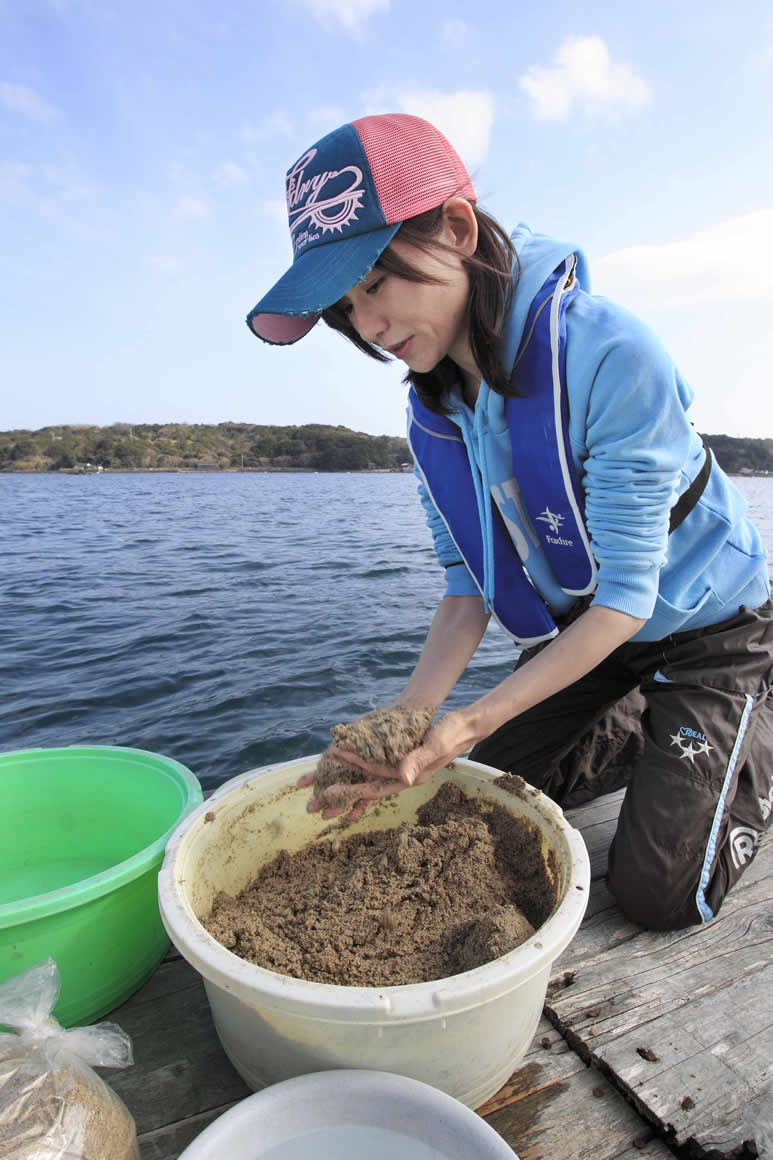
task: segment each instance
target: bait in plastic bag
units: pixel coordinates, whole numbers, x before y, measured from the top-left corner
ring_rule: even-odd
[[[0,1034],[0,1156],[5,1160],[114,1160],[140,1160],[134,1120],[120,1099],[93,1070],[94,1066],[123,1068],[133,1063],[130,1039],[116,1024],[104,1022],[87,1027],[66,1030],[50,1015],[59,997],[60,981],[57,964],[50,958],[0,984],[0,1026],[11,1030]]]

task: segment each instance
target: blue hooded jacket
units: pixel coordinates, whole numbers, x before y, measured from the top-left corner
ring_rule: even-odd
[[[566,374],[569,409],[569,441],[585,504],[585,519],[599,575],[593,602],[647,621],[633,640],[655,641],[675,632],[710,625],[735,615],[742,604],[755,609],[769,597],[767,558],[757,531],[745,517],[745,500],[715,463],[699,503],[670,537],[668,533],[670,509],[700,469],[705,449],[687,414],[694,395],[653,333],[627,310],[591,293],[587,262],[580,249],[537,234],[521,224],[512,235],[519,262],[511,307],[504,328],[506,366],[515,360],[532,299],[557,265],[574,253],[580,289],[566,310]],[[554,616],[559,617],[572,605],[572,598],[560,588],[525,513],[514,472],[505,401],[483,382],[473,411],[456,392],[447,399],[481,487],[476,488],[484,560],[491,560],[491,503],[496,504],[530,578]],[[420,479],[419,488],[440,563],[447,567],[447,595],[481,594]],[[482,595],[489,608],[494,596],[492,567],[486,569]]]

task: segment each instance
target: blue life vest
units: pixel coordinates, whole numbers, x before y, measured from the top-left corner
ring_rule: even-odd
[[[568,437],[568,409],[566,385],[566,308],[579,289],[573,274],[575,260],[572,255],[553,272],[533,300],[511,376],[522,397],[507,399],[505,405],[512,448],[513,470],[534,535],[542,547],[560,587],[568,594],[580,597],[595,590],[597,569],[585,525],[583,495],[577,480]],[[409,397],[408,439],[422,479],[453,540],[482,593],[484,586],[484,535],[480,524],[472,466],[460,430],[451,420],[424,407],[412,387]],[[523,647],[555,636],[559,628],[528,575],[497,507],[492,502],[494,578],[493,612],[504,629]]]

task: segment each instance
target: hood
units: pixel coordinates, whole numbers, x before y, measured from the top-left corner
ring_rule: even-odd
[[[555,268],[572,253],[577,257],[576,276],[583,290],[590,293],[590,278],[586,259],[582,251],[572,244],[560,242],[546,235],[534,233],[527,225],[520,223],[510,236],[521,264],[515,288],[513,303],[504,327],[506,365],[511,365],[518,350],[532,300]]]

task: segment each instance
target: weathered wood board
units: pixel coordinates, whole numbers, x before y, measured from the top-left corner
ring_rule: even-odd
[[[101,1073],[125,1102],[136,1121],[142,1149],[142,1160],[172,1160],[217,1115],[250,1092],[225,1056],[216,1034],[200,975],[179,956],[168,956],[144,987],[109,1016],[132,1037],[135,1066],[122,1071],[105,1071]]]
[[[595,881],[588,915],[576,938],[555,964],[545,1012],[583,1057],[609,1073],[614,1082],[678,1149],[729,1157],[739,1153],[752,1136],[757,1112],[763,1101],[773,1102],[773,841],[768,837],[753,863],[726,901],[716,920],[707,926],[663,934],[645,931],[626,920],[601,882]]]
[[[634,1157],[648,1157],[652,1160],[671,1160],[672,1154],[634,1109],[597,1069],[585,1065],[543,1016],[531,1047],[522,1064],[503,1088],[478,1111],[514,1149],[522,1160],[628,1160]]]
[[[573,826],[581,831],[589,855],[591,870],[591,877],[594,882],[603,879],[607,869],[608,849],[617,826],[617,821],[625,790],[620,791],[601,797],[585,805],[566,812],[566,816]]]

